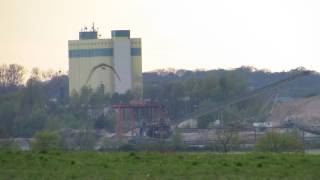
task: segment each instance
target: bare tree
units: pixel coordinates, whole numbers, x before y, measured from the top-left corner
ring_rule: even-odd
[[[24,81],[25,70],[23,66],[15,64],[5,65],[5,64],[0,66],[0,86],[3,87],[13,87],[22,85]]]
[[[51,69],[50,69],[46,71],[41,71],[41,78],[43,81],[47,81],[55,77],[60,75],[61,74],[59,70],[59,72],[56,72]]]
[[[231,150],[239,145],[239,137],[238,132],[236,129],[230,128],[224,128],[220,129],[217,129],[216,134],[216,145],[217,149],[221,150],[225,153],[229,152]]]
[[[6,73],[6,74],[8,81],[9,86],[11,85],[18,86],[22,84],[23,83],[25,71],[23,66],[15,64],[10,64]]]
[[[31,71],[31,75],[30,79],[37,81],[41,81],[42,77],[41,76],[41,72],[39,68],[34,67],[34,69],[33,67]]]
[[[0,85],[1,87],[5,87],[6,85],[6,75],[7,65],[4,64],[0,66]]]

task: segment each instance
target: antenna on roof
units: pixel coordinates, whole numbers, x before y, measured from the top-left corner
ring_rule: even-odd
[[[95,32],[96,30],[95,31],[94,21],[92,24],[92,31]]]

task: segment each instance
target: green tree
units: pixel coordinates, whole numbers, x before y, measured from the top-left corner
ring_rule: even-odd
[[[13,93],[8,94],[1,96],[0,97],[0,138],[3,137],[7,137],[12,135],[14,130],[14,125],[16,116],[19,110],[19,93],[15,92]]]
[[[95,125],[93,126],[97,129],[104,129],[110,132],[114,132],[115,130],[115,126],[116,122],[115,119],[114,114],[109,114],[105,116],[103,115],[99,116],[97,120],[95,120]]]
[[[200,117],[197,122],[198,122],[198,128],[208,128],[211,121],[212,123],[216,118],[215,114],[214,113],[210,113],[208,114],[207,114],[203,116]]]
[[[259,138],[255,146],[256,151],[280,152],[288,152],[303,151],[303,146],[302,139],[298,131],[294,131],[287,133],[281,133],[273,131],[266,133],[263,137]]]
[[[220,78],[219,82],[221,90],[221,97],[224,98],[230,97],[241,94],[243,92],[247,90],[247,84],[246,80],[242,76],[235,72],[231,71],[232,72],[227,72]]]
[[[217,100],[218,98],[220,87],[218,79],[214,76],[208,76],[206,77],[200,81],[200,90],[199,88],[197,97],[201,97],[202,100]]]
[[[21,95],[20,110],[21,115],[24,116],[30,113],[30,111],[33,111],[33,109],[41,108],[44,106],[45,102],[44,92],[43,89],[41,81],[39,81],[36,79],[30,78],[27,82],[26,87],[22,89]]]
[[[109,103],[110,99],[108,95],[105,95],[103,86],[102,86],[98,88],[97,89],[97,90],[90,95],[89,99],[89,103],[92,108],[102,108],[107,104]]]
[[[34,108],[33,110],[24,116],[20,116],[16,118],[15,125],[15,131],[14,135],[20,137],[31,137],[35,132],[43,130],[45,122],[46,122],[47,116],[46,112],[44,108]]]
[[[48,117],[45,122],[44,127],[45,130],[52,131],[56,131],[60,130],[65,127],[66,127],[65,125],[64,118],[63,120],[60,116],[59,118],[59,114],[55,115],[53,115]]]
[[[55,150],[59,149],[60,140],[58,134],[46,131],[41,131],[36,133],[35,132],[34,139],[35,137],[35,141],[33,145],[33,149],[37,150],[38,151],[42,151]]]
[[[89,101],[90,103],[90,97],[92,96],[92,92],[93,93],[91,88],[85,86],[81,88],[80,95],[78,92],[74,91],[73,90],[72,95],[70,99],[70,109],[73,114],[74,114],[75,118],[79,120],[80,121],[88,121],[88,110],[90,106]]]
[[[94,148],[96,141],[96,137],[94,133],[88,129],[82,129],[84,130],[80,130],[75,140],[76,143],[79,148],[79,150],[85,151],[94,150]]]
[[[176,150],[181,150],[185,148],[185,146],[184,146],[181,132],[177,129],[176,129],[172,137],[172,145],[175,151]]]

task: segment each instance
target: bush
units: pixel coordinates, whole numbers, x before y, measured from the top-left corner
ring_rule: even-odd
[[[172,137],[172,145],[174,150],[184,150],[186,148],[184,142],[183,144],[183,140],[181,132],[177,129],[176,129]]]
[[[210,122],[212,122],[214,118],[213,118],[211,114],[206,114],[208,115],[205,115],[199,118],[197,122],[198,123],[198,127],[201,128],[208,128]]]
[[[298,152],[303,151],[303,146],[302,139],[297,131],[293,131],[293,132],[286,133],[270,132],[266,133],[264,136],[259,139],[255,145],[255,149],[258,151],[277,152]]]
[[[159,143],[155,142],[145,142],[147,143],[142,143],[134,145],[134,146],[137,151],[148,152],[163,152],[172,151],[172,146],[170,145],[158,142]]]
[[[80,130],[75,139],[75,141],[76,143],[79,148],[79,150],[88,151],[94,150],[96,141],[97,139],[95,132],[91,131],[87,129],[82,129],[84,130]]]
[[[13,140],[15,139],[4,139],[6,140],[2,140],[0,143],[0,150],[15,151],[21,150],[20,149],[20,148],[18,144]]]
[[[135,149],[133,145],[129,144],[123,144],[119,146],[118,150],[121,151],[134,151]]]
[[[112,117],[112,115],[106,115],[108,116],[103,116],[97,117],[99,118],[95,121],[94,125],[95,129],[104,129],[110,132],[114,132],[115,128],[115,118]]]
[[[46,131],[43,131],[35,133],[34,137],[35,141],[33,145],[33,149],[37,150],[38,151],[43,151],[54,150],[59,149],[60,139],[58,135],[58,134]]]

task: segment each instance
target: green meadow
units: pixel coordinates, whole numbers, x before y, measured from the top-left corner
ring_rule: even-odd
[[[131,152],[29,152],[18,152],[2,151],[0,154],[0,179],[82,179],[134,179],[138,180],[145,179],[173,179],[181,180],[194,179],[198,180],[211,179],[291,179],[319,179],[320,175],[320,155],[287,153],[272,154],[264,153],[223,154],[211,153],[177,153]]]

